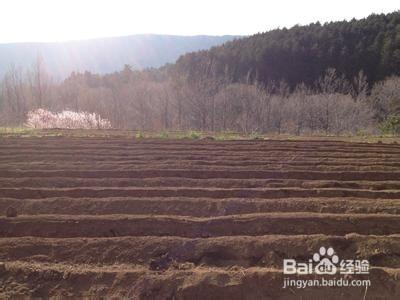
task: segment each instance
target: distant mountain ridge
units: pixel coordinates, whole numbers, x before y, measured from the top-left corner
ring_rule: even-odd
[[[0,76],[1,78],[11,65],[24,68],[29,67],[33,64],[39,55],[42,57],[50,74],[59,79],[67,77],[72,71],[88,71],[103,74],[121,70],[125,64],[129,64],[135,69],[140,69],[154,67],[159,67],[167,63],[174,63],[182,55],[188,52],[208,49],[234,39],[237,36],[208,36],[204,35],[192,36],[157,35],[151,34],[147,35],[136,35],[76,41],[41,43],[16,43],[0,44]]]

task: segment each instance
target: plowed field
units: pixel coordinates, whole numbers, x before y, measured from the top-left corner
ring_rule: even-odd
[[[154,140],[137,140],[119,137],[93,138],[55,137],[29,138],[0,137],[0,263],[0,298],[24,297],[170,299],[400,299],[400,146],[396,144],[372,144],[337,141],[272,141]],[[370,274],[350,278],[371,279],[371,287],[353,287],[283,288],[282,259],[294,259],[305,263],[321,246],[332,247],[341,258],[366,259],[371,264]],[[6,217],[9,207],[15,208],[19,216]],[[315,279],[319,275],[309,274],[299,278]]]

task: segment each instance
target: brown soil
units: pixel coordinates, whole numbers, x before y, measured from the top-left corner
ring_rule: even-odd
[[[118,137],[77,138],[70,137],[16,138],[0,138],[0,298],[59,298],[203,299],[400,299],[400,146],[393,144],[367,144],[328,140],[292,141],[215,141],[211,139],[198,140],[135,140]],[[305,262],[322,246],[332,246],[341,258],[368,259],[373,267],[369,275],[352,276],[357,279],[370,279],[372,285],[366,290],[360,287],[283,289],[282,259],[290,258]],[[299,279],[313,279],[317,275],[307,275]],[[13,216],[8,215],[12,207]]]

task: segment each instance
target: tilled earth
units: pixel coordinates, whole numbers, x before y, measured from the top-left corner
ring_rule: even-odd
[[[137,140],[119,137],[94,138],[52,137],[32,138],[3,137],[0,141],[0,298],[56,298],[219,299],[400,299],[400,146],[396,144],[372,144],[331,141],[272,141],[152,140]],[[321,246],[334,248],[340,258],[368,259],[372,267],[369,275],[350,275],[350,279],[371,279],[371,287],[326,287],[299,289],[294,287],[283,289],[282,259],[291,258],[305,263]],[[294,278],[319,278],[312,274]],[[17,216],[6,215],[16,211]]]

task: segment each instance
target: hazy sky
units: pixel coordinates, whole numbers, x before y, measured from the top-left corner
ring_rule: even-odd
[[[195,35],[199,34],[218,35],[230,34],[237,35],[247,35],[279,27],[288,27],[298,24],[306,24],[317,21],[321,22],[365,17],[372,13],[386,13],[400,9],[400,0],[328,0],[277,0],[273,1],[265,0],[158,0],[42,0],[0,0],[0,42],[45,41],[58,41],[147,33],[186,35]]]

